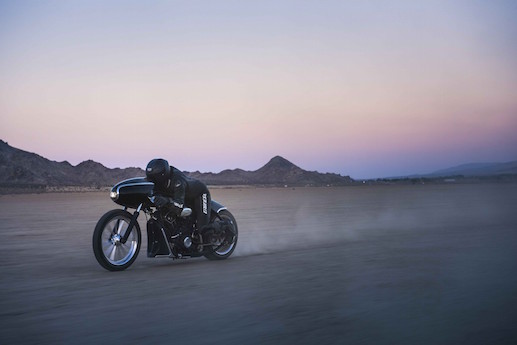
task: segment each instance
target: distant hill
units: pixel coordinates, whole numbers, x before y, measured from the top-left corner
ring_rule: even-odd
[[[497,163],[476,163],[464,164],[449,168],[445,169],[438,170],[426,175],[431,177],[446,176],[453,176],[457,175],[468,176],[479,176],[500,175],[504,175],[517,174],[517,161],[511,161],[513,162]]]
[[[469,183],[486,182],[490,181],[494,182],[511,181],[517,181],[517,161],[510,161],[512,162],[496,163],[472,163],[464,164],[448,168],[442,169],[426,174],[415,174],[403,176],[390,177],[379,179],[384,181],[388,180],[394,182],[402,182],[409,179],[411,180],[420,179],[437,182],[443,181],[445,178],[449,181],[454,180],[458,182]]]
[[[74,186],[99,188],[113,185],[117,182],[129,178],[139,176],[145,176],[145,172],[139,168],[111,169],[91,160],[85,161],[75,166],[66,161],[62,162],[51,161],[34,153],[27,152],[10,146],[5,142],[0,140],[0,189],[7,190],[18,189],[43,190],[49,187],[57,187]],[[354,182],[350,177],[336,174],[325,174],[304,170],[283,158],[277,155],[261,168],[255,171],[246,171],[241,169],[227,170],[216,173],[184,172],[211,185],[273,185],[306,186],[337,185],[346,185]]]

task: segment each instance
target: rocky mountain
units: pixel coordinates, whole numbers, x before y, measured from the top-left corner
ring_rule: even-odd
[[[74,186],[99,188],[113,185],[117,182],[129,178],[139,176],[145,176],[145,172],[141,168],[111,169],[91,160],[85,161],[75,166],[67,162],[57,162],[49,160],[34,153],[27,152],[10,146],[5,142],[0,140],[0,188],[10,190],[14,188],[31,190],[52,187]],[[247,171],[240,169],[226,170],[216,173],[184,172],[190,176],[199,179],[210,185],[227,185],[310,186],[333,185],[346,185],[354,182],[350,177],[327,173],[327,174],[304,170],[280,156],[275,156],[266,165],[255,171]]]
[[[82,162],[76,166],[72,166],[68,161],[58,162],[49,160],[34,153],[27,152],[10,146],[5,142],[0,140],[0,186],[13,188],[13,187],[34,189],[50,186],[71,186],[100,187],[112,185],[118,181],[135,176],[143,176],[144,172],[141,168],[110,169],[99,163],[90,160]]]
[[[286,185],[293,186],[315,186],[338,185],[345,185],[350,184],[354,181],[350,177],[327,173],[325,174],[314,171],[313,172],[304,170],[282,157],[276,156],[269,161],[269,162],[259,169],[254,171],[245,171],[241,169],[225,170],[217,174],[193,172],[188,174],[203,181],[208,184],[217,185],[275,185],[282,186]]]

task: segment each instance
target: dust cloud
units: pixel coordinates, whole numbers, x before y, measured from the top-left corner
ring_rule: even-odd
[[[469,228],[477,228],[500,221],[517,223],[512,211],[512,205],[516,204],[517,196],[515,185],[418,185],[416,186],[366,186],[342,188],[217,189],[213,190],[213,198],[228,206],[237,220],[239,227],[239,242],[234,255],[244,256],[273,253],[288,250],[306,249],[350,241],[384,241],[388,239],[410,237],[431,238],[445,232],[469,231]]]

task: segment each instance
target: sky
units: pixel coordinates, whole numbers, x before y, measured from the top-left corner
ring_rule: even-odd
[[[151,158],[162,157],[181,170],[218,172],[227,168],[257,169],[278,154],[304,169],[337,173],[355,178],[372,178],[425,173],[469,162],[503,162],[517,159],[517,1],[478,1],[282,1],[13,1],[0,0],[0,138],[11,145],[56,161],[66,160],[75,165],[90,158],[109,167],[145,166]]]

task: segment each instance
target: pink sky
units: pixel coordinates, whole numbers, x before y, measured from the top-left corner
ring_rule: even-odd
[[[67,160],[74,164],[90,158],[110,167],[144,166],[153,157],[163,157],[183,170],[219,171],[225,168],[257,169],[275,155],[281,155],[305,169],[339,173],[361,179],[427,172],[463,163],[517,160],[517,46],[516,5],[510,1],[465,2],[461,1],[377,2],[297,2],[293,1],[235,2],[91,2],[0,2],[0,138],[12,145],[58,161]]]

